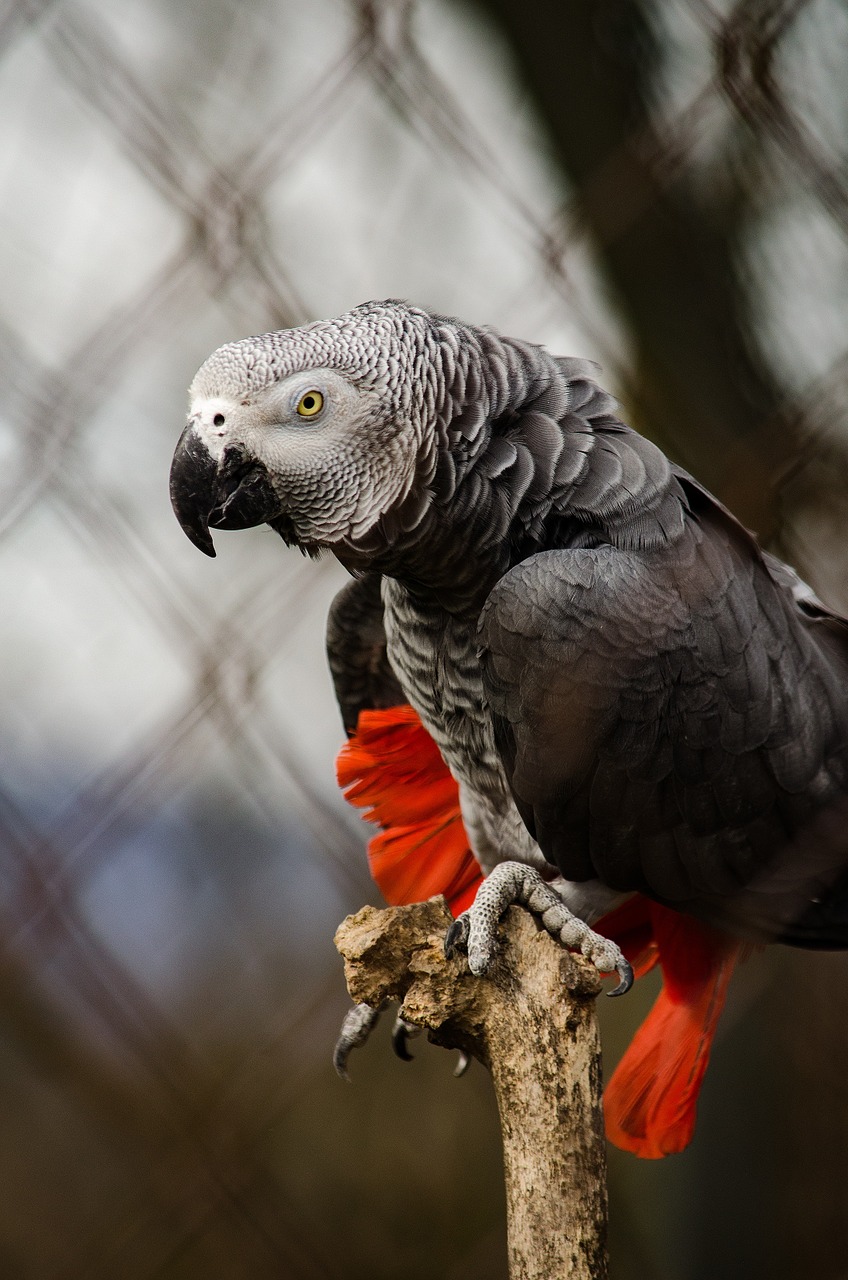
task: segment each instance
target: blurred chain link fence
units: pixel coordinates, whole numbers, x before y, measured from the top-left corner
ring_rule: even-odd
[[[439,1054],[401,1078],[382,1045],[367,1051],[356,1098],[335,1084],[327,1059],[346,999],[330,940],[337,919],[370,898],[361,830],[334,792],[332,760],[341,737],[322,654],[323,615],[342,574],[332,562],[303,563],[266,530],[218,538],[219,560],[207,563],[183,538],[167,506],[167,472],[193,370],[219,342],[341,311],[369,297],[398,296],[600,361],[607,381],[639,415],[638,337],[605,272],[605,243],[581,211],[582,187],[563,175],[497,26],[484,11],[420,0],[233,1],[9,0],[0,17],[0,369],[0,563],[5,599],[0,617],[2,949],[0,972],[0,1276],[38,1278],[503,1275],[501,1205],[491,1104],[481,1077],[453,1088]],[[614,238],[640,218],[651,191],[628,184],[634,153],[669,190],[684,171],[709,194],[731,169],[746,176],[747,206],[734,262],[752,319],[749,340],[781,390],[776,432],[791,432],[795,451],[782,473],[780,544],[835,603],[848,604],[844,529],[848,391],[848,13],[838,0],[748,0],[732,5],[659,1],[646,9],[662,55],[651,90],[652,150],[639,130],[591,176],[615,201]],[[661,1276],[656,1207],[625,1241],[633,1265]],[[609,39],[609,3],[598,4],[597,41]],[[673,1274],[702,1274],[691,1259]]]

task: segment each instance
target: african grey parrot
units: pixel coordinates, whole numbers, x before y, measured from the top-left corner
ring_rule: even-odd
[[[392,301],[365,304],[336,319],[229,343],[210,356],[193,379],[189,419],[174,456],[170,493],[180,525],[201,551],[215,555],[209,528],[240,529],[266,522],[291,546],[334,553],[353,579],[335,601],[328,631],[330,664],[345,726],[353,734],[362,710],[411,704],[456,780],[467,839],[485,875],[473,905],[454,922],[447,946],[466,950],[472,971],[484,974],[495,952],[497,919],[510,902],[528,905],[551,932],[629,985],[630,967],[622,949],[590,927],[633,895],[726,936],[830,948],[848,947],[848,624],[819,601],[790,569],[767,554],[722,505],[650,442],[622,424],[588,361],[554,357],[540,347]]]

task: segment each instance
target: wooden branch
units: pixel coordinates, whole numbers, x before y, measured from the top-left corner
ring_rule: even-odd
[[[472,1054],[490,1070],[495,1088],[503,1136],[510,1277],[514,1280],[601,1280],[607,1278],[606,1236],[607,1218],[606,1166],[601,1107],[601,1066],[594,1000],[602,987],[596,970],[581,958],[564,951],[522,909],[510,908],[502,924],[502,950],[486,978],[472,977],[462,956],[446,960],[442,942],[452,919],[443,898],[382,911],[368,906],[343,921],[334,940],[344,959],[347,986],[354,1001],[378,1007],[386,1000],[399,1001],[403,1018],[428,1029],[431,1041]]]

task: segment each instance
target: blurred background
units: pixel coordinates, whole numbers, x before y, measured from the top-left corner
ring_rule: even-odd
[[[331,934],[345,913],[379,897],[366,874],[363,827],[335,791],[333,759],[342,737],[323,654],[323,617],[344,575],[333,562],[306,563],[267,529],[217,537],[218,560],[205,560],[182,535],[168,507],[167,474],[194,369],[220,342],[337,313],[365,299],[396,296],[599,362],[628,419],[704,480],[833,604],[848,610],[848,11],[841,0],[309,0],[9,0],[0,10],[0,689],[4,711],[0,728],[0,1277],[27,1280],[433,1277],[468,1280],[505,1277],[499,1138],[490,1085],[481,1067],[455,1082],[450,1055],[418,1041],[412,1066],[390,1056],[387,1025],[354,1061],[352,1089],[335,1079],[329,1055],[347,1000]],[[611,1152],[611,1243],[613,1280],[804,1280],[848,1277],[848,962],[775,950],[752,958],[737,975],[704,1091],[697,1137],[689,1152],[656,1165]],[[605,1055],[612,1065],[655,994],[649,979],[625,1001],[601,1002]]]

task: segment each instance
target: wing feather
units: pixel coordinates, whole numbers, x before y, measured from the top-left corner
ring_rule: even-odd
[[[328,618],[326,640],[328,659],[336,695],[346,732],[350,735],[355,731],[360,711],[387,708],[405,703],[406,699],[388,663],[383,618],[380,574],[370,574],[344,585],[333,600]]]
[[[614,889],[638,891],[740,929],[748,899],[756,903],[754,932],[791,933],[791,921],[808,907],[814,889],[834,882],[848,860],[848,834],[817,818],[842,803],[848,784],[848,630],[835,640],[838,620],[762,557],[753,541],[724,510],[682,476],[680,483],[694,497],[682,535],[658,550],[623,550],[609,545],[541,552],[511,569],[492,591],[479,621],[484,685],[501,754],[519,810],[549,860],[570,880],[595,876]],[[621,477],[598,475],[599,490]],[[809,847],[815,817],[815,850]]]

